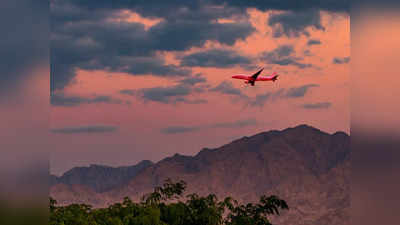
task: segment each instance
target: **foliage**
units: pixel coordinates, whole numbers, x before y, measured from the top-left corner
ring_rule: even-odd
[[[206,196],[200,196],[196,194],[187,195],[185,201],[181,200],[187,184],[183,181],[174,183],[168,178],[161,187],[156,187],[152,193],[145,195],[140,203],[136,203],[125,197],[122,203],[115,203],[107,208],[93,209],[90,205],[82,204],[73,204],[65,206],[57,206],[57,202],[51,198],[49,207],[50,213],[50,225],[251,225],[271,225],[267,215],[279,215],[280,210],[289,209],[285,201],[275,196],[266,197],[262,195],[258,203],[240,204],[230,196],[219,202],[217,198],[213,193]]]

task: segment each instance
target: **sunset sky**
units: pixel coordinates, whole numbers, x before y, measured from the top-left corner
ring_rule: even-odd
[[[350,20],[345,7],[337,3],[302,5],[292,1],[283,1],[279,4],[264,2],[249,4],[241,0],[227,2],[217,0],[171,1],[146,1],[139,4],[125,1],[53,0],[50,5],[51,15],[50,79],[51,101],[50,126],[53,149],[50,156],[51,173],[59,174],[75,166],[86,166],[90,164],[101,164],[113,166],[130,165],[146,159],[156,161],[176,153],[192,156],[205,147],[218,147],[240,137],[274,129],[283,129],[301,124],[307,124],[331,133],[339,130],[349,132],[350,107],[349,102]],[[253,87],[246,85],[243,81],[230,79],[235,74],[251,74],[261,67],[265,67],[262,77],[276,72],[280,75],[277,82],[259,82]]]

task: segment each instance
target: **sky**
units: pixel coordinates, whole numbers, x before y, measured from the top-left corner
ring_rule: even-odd
[[[327,2],[322,3],[310,1],[300,3],[288,0],[277,3],[266,1],[262,2],[209,0],[179,1],[148,1],[139,3],[123,1],[53,0],[50,4],[50,141],[53,147],[50,153],[50,172],[58,175],[73,167],[100,164],[113,166],[132,165],[142,160],[151,160],[155,162],[173,154],[194,155],[203,148],[215,148],[239,138],[274,129],[283,129],[306,123],[329,133],[340,131],[350,132],[349,86],[350,40],[350,21],[345,1]],[[233,74],[253,74],[260,68],[265,68],[261,76],[266,76],[276,72],[280,75],[277,82],[259,82],[254,86],[247,86],[243,81],[230,79]]]
[[[48,188],[43,186],[48,178],[48,157],[50,152],[50,172],[59,175],[72,167],[99,164],[114,166],[131,165],[145,159],[156,161],[176,153],[193,155],[205,147],[217,147],[243,136],[273,129],[281,129],[306,123],[331,133],[340,130],[351,133],[352,169],[352,215],[356,224],[383,224],[398,224],[398,214],[393,213],[398,201],[398,176],[400,156],[397,151],[400,142],[398,90],[399,30],[400,21],[398,3],[391,0],[357,2],[373,4],[364,8],[352,8],[350,25],[348,4],[350,0],[303,1],[285,0],[278,1],[216,0],[169,1],[153,0],[142,1],[106,0],[51,0],[47,0],[2,1],[0,20],[2,30],[0,76],[1,147],[0,168],[0,199],[21,199],[24,206],[34,198],[43,197],[42,207],[47,208]],[[264,76],[277,71],[280,75],[278,82],[257,83],[254,87],[247,87],[242,81],[229,79],[233,75],[254,73],[259,67],[265,67]]]

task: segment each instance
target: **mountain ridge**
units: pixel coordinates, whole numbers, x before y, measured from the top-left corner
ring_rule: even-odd
[[[133,178],[142,170],[149,166],[153,165],[154,163],[148,160],[143,160],[138,163],[131,166],[127,166],[115,167],[93,164],[87,167],[84,166],[80,167],[75,167],[67,171],[61,176],[50,175],[50,186],[61,183],[68,185],[82,185],[87,186],[93,189],[97,192],[104,192],[109,190],[119,185],[123,185],[126,181]],[[104,181],[108,179],[108,182]]]
[[[349,224],[349,198],[350,136],[340,131],[330,134],[308,125],[300,125],[279,131],[273,130],[238,139],[214,149],[204,148],[193,156],[188,156],[177,154],[163,159],[144,168],[128,181],[104,192],[76,185],[68,186],[56,185],[51,187],[51,195],[63,204],[78,202],[90,203],[97,207],[102,207],[114,202],[120,201],[126,196],[138,201],[140,196],[151,191],[156,185],[161,185],[166,178],[170,178],[174,180],[183,179],[188,183],[187,193],[196,193],[203,195],[214,192],[219,198],[231,196],[241,201],[253,201],[263,194],[267,195],[276,194],[287,201],[292,210],[276,220],[281,224],[299,224],[320,225],[320,221],[328,225],[344,225]]]
[[[250,136],[244,136],[235,140],[234,140],[227,144],[225,144],[219,147],[213,148],[209,148],[207,147],[203,148],[198,152],[194,155],[185,155],[178,153],[173,154],[175,155],[170,156],[168,156],[156,162],[152,162],[151,160],[143,160],[138,163],[134,165],[126,166],[112,166],[100,164],[91,164],[88,166],[82,166],[74,167],[68,170],[59,176],[58,176],[54,174],[50,174],[50,176],[55,178],[59,178],[70,172],[71,170],[84,168],[97,167],[103,167],[116,169],[123,168],[132,167],[144,162],[148,162],[152,164],[156,164],[168,158],[174,157],[176,155],[180,156],[189,157],[194,157],[200,154],[205,150],[208,151],[212,151],[216,149],[220,148],[226,145],[240,141],[245,139],[246,140],[255,136],[263,134],[268,133],[282,132],[297,128],[311,128],[321,132],[322,133],[330,135],[343,135],[348,136],[350,135],[343,131],[337,131],[331,134],[328,133],[320,130],[317,128],[310,126],[306,124],[301,124],[294,127],[290,127],[282,130],[272,130],[261,132],[257,134]]]

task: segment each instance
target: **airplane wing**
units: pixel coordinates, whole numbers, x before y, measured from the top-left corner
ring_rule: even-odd
[[[256,80],[259,74],[262,72],[264,68],[262,68],[262,69],[251,76],[254,80]]]
[[[235,75],[231,77],[237,79],[241,79],[248,80],[249,78],[249,77],[245,75]]]

